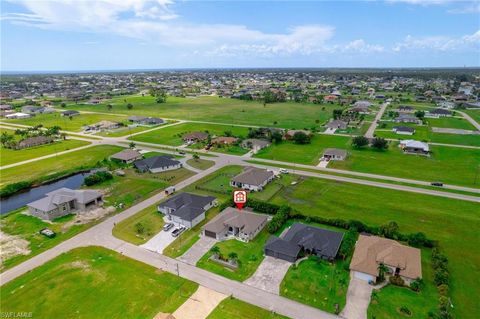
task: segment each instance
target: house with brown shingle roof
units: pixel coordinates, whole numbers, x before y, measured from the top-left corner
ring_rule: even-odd
[[[237,142],[238,140],[238,138],[232,137],[221,136],[213,139],[211,141],[212,144],[227,145],[231,145]]]
[[[209,134],[205,132],[191,132],[193,133],[188,133],[183,135],[182,138],[185,142],[189,143],[193,143],[201,141],[204,141],[208,139]]]
[[[350,267],[354,277],[362,280],[375,282],[379,274],[379,266],[382,264],[388,267],[391,275],[399,275],[408,285],[418,278],[422,278],[421,257],[421,253],[420,249],[403,245],[393,240],[376,236],[365,235],[361,234],[356,244]]]
[[[110,159],[116,160],[127,164],[143,158],[143,155],[136,150],[130,149],[125,149],[121,151],[110,156]]]

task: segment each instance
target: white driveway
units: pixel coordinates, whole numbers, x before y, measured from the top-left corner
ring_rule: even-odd
[[[174,318],[179,319],[203,319],[207,317],[227,295],[220,293],[202,286],[199,286],[196,292],[183,304],[172,314]]]
[[[328,128],[322,133],[327,134],[334,134],[337,129],[338,128]]]
[[[342,316],[348,319],[367,319],[367,311],[370,301],[373,288],[368,282],[354,277],[353,272],[350,275],[351,278],[347,292],[346,305],[340,314]]]
[[[254,274],[248,279],[244,283],[262,290],[273,293],[279,295],[280,285],[285,275],[292,263],[287,261],[275,258],[268,256],[266,256]]]
[[[320,160],[319,164],[316,166],[322,168],[326,168],[328,165],[329,161],[325,160]]]
[[[175,224],[169,231],[163,231],[163,229],[156,235],[149,240],[149,241],[142,245],[139,246],[143,248],[144,248],[151,251],[156,252],[161,254],[166,247],[171,243],[178,237],[173,237],[171,234],[172,232],[178,225]],[[172,221],[169,221],[164,217],[165,223],[168,223]]]
[[[204,236],[201,236],[199,240],[186,252],[181,256],[176,258],[184,262],[195,266],[199,259],[213,247],[216,242],[216,239]]]

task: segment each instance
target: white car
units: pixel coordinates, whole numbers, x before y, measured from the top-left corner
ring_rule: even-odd
[[[283,174],[287,174],[290,172],[286,169],[282,168],[278,171]]]

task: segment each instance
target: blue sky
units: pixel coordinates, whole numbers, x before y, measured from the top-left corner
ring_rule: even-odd
[[[1,0],[1,69],[5,71],[143,69],[170,68],[249,67],[443,67],[480,66],[480,1],[418,0],[356,1],[228,1],[120,0],[48,0]]]

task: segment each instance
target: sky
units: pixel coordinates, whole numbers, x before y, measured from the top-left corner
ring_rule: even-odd
[[[343,1],[252,1],[100,0],[0,0],[1,6],[0,14],[1,40],[0,67],[2,71],[122,70],[127,69],[290,67],[449,67],[480,66],[480,1],[427,0]]]

